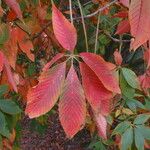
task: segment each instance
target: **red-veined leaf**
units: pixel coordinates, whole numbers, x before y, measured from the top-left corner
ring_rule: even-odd
[[[2,52],[0,50],[0,73],[3,69],[4,63],[4,56]]]
[[[86,105],[84,93],[81,85],[73,66],[70,69],[70,70],[65,81],[65,83],[62,94],[60,99],[59,106],[59,113],[60,121],[66,134],[69,138],[71,138],[84,126],[86,114]]]
[[[122,63],[122,57],[119,51],[117,49],[114,53],[114,58],[117,65],[121,65]]]
[[[63,53],[59,53],[57,54],[53,57],[51,61],[50,61],[44,66],[43,71],[45,71],[49,69],[55,62],[64,56],[64,54]]]
[[[99,136],[105,139],[107,139],[107,133],[106,135],[107,126],[107,122],[105,116],[103,116],[100,112],[99,114],[95,114],[95,119],[98,130],[98,132]]]
[[[83,53],[80,53],[80,55],[83,60],[95,73],[103,84],[105,88],[109,90],[110,91],[117,93],[120,93],[121,92],[119,86],[119,85],[115,76],[111,70],[109,68],[107,64],[102,57],[95,54],[90,53],[86,53],[87,52]]]
[[[150,16],[149,18],[150,12],[150,1],[148,0],[132,0],[129,8],[129,19],[131,28],[131,32],[132,36],[136,37],[135,38],[134,42],[131,44],[131,48],[133,48],[135,50],[140,46],[146,42],[148,39],[149,41],[150,33]]]
[[[117,30],[115,34],[119,34],[120,35],[126,33],[128,33],[130,30],[130,24],[128,20],[122,20],[118,25]]]
[[[101,102],[101,106],[100,113],[105,116],[109,115],[109,114],[111,111],[113,105],[112,104],[112,96],[110,99],[106,99],[102,101]]]
[[[93,71],[84,63],[80,63],[80,69],[82,77],[82,82],[85,94],[87,99],[94,111],[95,112],[99,112],[97,113],[101,112],[101,109],[105,109],[105,107],[109,108],[107,107],[109,106],[103,105],[103,103],[106,104],[105,102],[101,102],[106,100],[112,98],[112,92],[108,91],[101,82]]]
[[[7,5],[13,10],[14,10],[14,11],[19,19],[22,19],[22,13],[19,5],[16,0],[4,0]]]
[[[76,45],[77,41],[77,33],[75,28],[65,17],[56,7],[53,3],[52,10],[52,21],[54,33],[57,39],[61,45],[61,46],[67,50],[73,51]]]
[[[27,113],[30,118],[34,118],[44,114],[51,110],[52,107],[54,106],[58,99],[61,92],[62,87],[64,82],[65,76],[65,63],[62,63],[55,66],[49,70],[48,70],[45,72],[43,72],[40,78],[39,84],[31,89],[28,93],[27,98],[26,115]]]

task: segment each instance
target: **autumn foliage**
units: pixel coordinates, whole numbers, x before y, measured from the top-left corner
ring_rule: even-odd
[[[3,7],[10,7],[5,17],[6,21],[0,25],[0,45],[1,43],[0,60],[1,84],[9,84],[11,93],[13,91],[21,96],[26,107],[24,112],[30,119],[39,117],[49,112],[58,104],[58,112],[60,122],[67,137],[71,139],[81,130],[86,126],[93,136],[95,132],[102,140],[102,144],[109,146],[104,142],[112,139],[114,148],[118,147],[123,150],[127,150],[135,147],[139,150],[144,150],[144,147],[149,147],[150,133],[150,129],[148,124],[150,105],[149,99],[150,77],[150,51],[149,47],[150,31],[150,0],[115,0],[110,2],[106,0],[101,1],[95,0],[91,2],[95,9],[91,9],[89,15],[82,12],[80,1],[78,1],[79,8],[76,12],[72,6],[74,2],[67,2],[64,4],[68,6],[69,11],[61,11],[56,1],[40,1],[33,7],[34,3],[27,2],[25,6],[22,4],[24,0],[20,1],[12,0],[4,0],[1,9],[2,17],[4,12]],[[132,64],[132,60],[134,56],[142,59],[142,74],[140,68],[136,70]],[[40,55],[44,49],[45,55],[42,59]],[[92,43],[93,37],[88,37],[93,34],[96,40]],[[94,27],[94,32],[87,32]],[[36,68],[38,63],[40,62],[40,68]],[[90,25],[86,19],[88,19],[92,22]],[[110,58],[107,57],[104,53],[108,53]],[[2,136],[7,137],[2,131]],[[11,96],[6,94],[4,97]],[[114,29],[110,29],[113,25]],[[111,137],[115,136],[115,140]],[[139,55],[138,51],[142,52]]]

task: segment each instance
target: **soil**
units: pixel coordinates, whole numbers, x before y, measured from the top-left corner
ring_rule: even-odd
[[[51,115],[50,115],[47,121],[48,125],[48,126],[46,129],[46,130],[43,135],[42,135],[35,131],[31,131],[30,128],[31,124],[31,120],[25,116],[21,122],[22,130],[20,142],[20,146],[21,150],[88,150],[90,149],[86,148],[89,143],[91,138],[89,132],[85,129],[84,129],[77,134],[74,138],[70,140],[66,137],[64,132],[60,124],[57,114]]]

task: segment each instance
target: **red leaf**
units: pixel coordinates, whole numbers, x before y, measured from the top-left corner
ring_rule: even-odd
[[[65,17],[56,7],[53,3],[52,10],[52,21],[54,33],[57,39],[63,48],[67,49],[65,50],[73,51],[76,45],[77,41],[77,33],[75,28]]]
[[[121,65],[122,63],[122,57],[120,53],[120,51],[119,53],[117,49],[114,53],[114,58],[117,65]]]
[[[150,88],[150,70],[147,70],[146,73],[140,76],[139,75],[139,80],[143,89],[147,89]]]
[[[109,69],[107,61],[106,63],[102,57],[95,54],[89,53],[80,53],[80,55],[83,60],[94,72],[98,77],[101,82],[103,83],[104,87],[110,91],[117,93],[120,93],[121,92],[116,78],[112,71]]]
[[[59,106],[59,115],[61,123],[66,134],[69,138],[71,138],[84,126],[86,114],[86,105],[84,93],[81,85],[73,66],[72,66],[67,76],[63,90],[62,95],[60,99]]]
[[[19,5],[16,0],[4,0],[7,5],[11,8],[12,8],[12,11],[13,9],[19,19],[22,19],[22,13]]]
[[[14,10],[11,9],[8,13],[7,16],[7,21],[10,22],[14,21],[17,17],[16,12],[15,14]]]
[[[49,69],[55,62],[64,56],[64,54],[62,53],[57,53],[59,54],[55,54],[57,55],[53,57],[51,61],[50,61],[44,66],[43,71],[45,71]]]
[[[61,92],[62,87],[64,82],[65,76],[65,63],[62,63],[50,69],[45,72],[43,72],[40,78],[39,84],[31,89],[28,93],[27,98],[26,114],[28,114],[30,118],[34,118],[42,115],[46,113],[51,110],[52,107],[54,106],[58,99]]]
[[[128,12],[126,11],[122,11],[117,13],[112,17],[115,18],[115,17],[122,18],[127,18],[128,16]]]
[[[87,99],[94,111],[94,112],[98,112],[99,113],[103,107],[104,110],[106,106],[108,108],[110,106],[109,103],[108,104],[109,106],[104,105],[102,104],[106,104],[106,103],[102,101],[108,101],[106,100],[112,98],[112,92],[108,91],[103,85],[96,75],[86,64],[82,63],[80,63],[80,67],[82,78],[82,82],[85,94]],[[108,110],[107,108],[106,110]]]
[[[119,34],[120,35],[126,33],[128,33],[130,30],[130,24],[128,20],[122,20],[118,25],[117,30],[115,34]]]
[[[0,50],[0,73],[3,69],[4,63],[4,56],[2,52]]]
[[[133,48],[135,50],[140,46],[146,42],[148,39],[149,41],[150,33],[150,16],[149,18],[150,12],[150,1],[148,0],[132,0],[129,8],[129,19],[131,28],[131,32],[132,36],[136,37],[135,38],[134,42],[131,44],[131,48]]]
[[[129,7],[129,0],[119,0],[121,4],[122,3],[124,6]]]
[[[105,116],[103,116],[103,115],[99,113],[100,114],[95,114],[95,118],[98,130],[98,132],[99,136],[105,139],[107,139],[107,133],[106,135],[107,126],[107,122]]]

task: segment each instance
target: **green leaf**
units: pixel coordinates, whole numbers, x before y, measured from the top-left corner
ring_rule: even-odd
[[[141,134],[142,134],[145,139],[150,140],[150,128],[143,125],[140,125],[136,127],[138,128],[138,129]]]
[[[131,123],[127,121],[123,121],[125,122],[121,122],[120,125],[119,123],[112,133],[112,135],[118,134],[122,135],[131,125]]]
[[[140,130],[137,129],[139,128],[134,128],[134,132],[135,138],[134,136],[135,140],[135,144],[138,150],[144,150],[144,138],[140,131]]]
[[[145,106],[140,102],[136,100],[132,99],[129,100],[129,98],[126,102],[127,105],[131,110],[136,111],[137,107],[143,109],[145,109]]]
[[[137,77],[135,73],[131,70],[127,68],[122,68],[121,71],[122,69],[122,73],[124,77],[127,82],[131,87],[136,89],[140,89],[140,86],[138,85],[140,85]]]
[[[8,114],[13,115],[17,114],[21,112],[21,109],[17,106],[15,102],[11,100],[5,100],[7,99],[3,100],[1,98],[0,103],[0,108],[3,112]]]
[[[104,145],[101,140],[97,142],[94,142],[90,143],[89,147],[87,148],[94,150],[106,150],[106,149]]]
[[[2,45],[8,40],[9,36],[9,31],[7,25],[3,24],[1,26],[0,39],[0,45]]]
[[[10,135],[10,134],[7,128],[6,124],[6,120],[4,115],[1,111],[0,113],[0,134],[8,138]]]
[[[150,117],[150,115],[148,114],[141,114],[137,116],[134,121],[135,122],[133,123],[139,125],[137,124],[141,125],[139,124],[144,124]]]
[[[128,150],[131,146],[133,142],[133,129],[131,126],[130,128],[126,130],[122,136],[121,141],[122,145],[121,146],[121,150]]]
[[[0,134],[0,149],[2,149],[2,136]]]
[[[124,95],[128,98],[133,98],[135,93],[135,89],[132,88],[127,82],[124,77],[122,73],[120,73],[120,87],[123,95]]]
[[[1,97],[7,92],[8,88],[8,86],[6,85],[0,85],[0,97]]]
[[[132,98],[132,102],[135,103],[135,104],[138,108],[145,109],[145,107],[140,101],[133,99]]]
[[[36,72],[36,68],[35,64],[31,63],[30,63],[27,69],[27,75],[29,76],[33,76]]]
[[[146,102],[145,106],[147,110],[150,110],[150,98],[145,98],[145,104]]]
[[[0,130],[5,128],[6,124],[6,122],[4,114],[1,112],[0,113]]]

